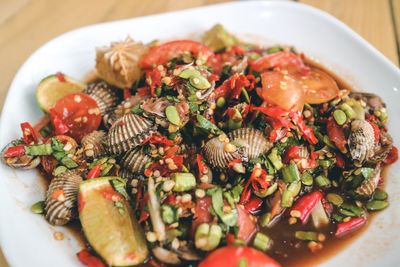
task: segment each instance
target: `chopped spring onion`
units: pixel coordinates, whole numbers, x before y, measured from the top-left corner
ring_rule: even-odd
[[[289,183],[296,181],[300,179],[300,174],[299,172],[296,164],[291,163],[283,168],[282,167],[281,173],[282,171],[283,180],[284,182]]]
[[[270,249],[272,245],[272,240],[266,235],[260,232],[258,232],[255,236],[253,243],[253,246],[258,249],[265,252],[266,251]]]
[[[173,190],[173,191],[178,192],[183,192],[188,191],[194,189],[196,185],[196,181],[195,176],[191,173],[175,173],[170,177],[174,180],[175,184]]]

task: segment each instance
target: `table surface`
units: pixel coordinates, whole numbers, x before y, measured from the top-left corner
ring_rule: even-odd
[[[42,0],[1,0],[0,5],[0,58],[4,58],[0,63],[0,109],[2,109],[3,103],[10,84],[17,70],[32,52],[48,41],[62,33],[76,28],[90,24],[158,13],[217,3],[226,2],[226,0],[153,0],[149,1],[135,0],[68,0],[64,1]],[[367,40],[395,64],[399,67],[400,61],[400,0],[299,0],[298,2],[305,3],[326,11],[345,23]],[[8,266],[0,250],[0,266]]]

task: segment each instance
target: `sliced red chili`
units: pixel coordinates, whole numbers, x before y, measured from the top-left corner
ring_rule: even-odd
[[[10,147],[5,151],[4,156],[5,157],[16,157],[23,156],[25,153],[25,146],[23,145],[17,145],[19,146],[11,147]]]
[[[94,166],[89,172],[87,175],[87,179],[91,179],[96,178],[100,176],[101,170],[102,165],[101,164],[97,164],[99,165]]]
[[[29,144],[33,142],[33,143],[37,143],[38,142],[38,138],[35,131],[31,125],[27,122],[24,122],[20,124],[23,135],[23,139],[26,144]]]
[[[205,173],[205,167],[203,161],[203,156],[202,158],[201,154],[197,154],[196,157],[197,164],[200,175],[201,174]]]
[[[347,142],[343,129],[343,128],[338,125],[333,118],[334,117],[330,117],[327,122],[327,131],[329,139],[334,143],[339,150],[344,151],[346,150],[346,146]]]
[[[84,249],[77,253],[77,256],[81,263],[88,267],[106,267],[106,265],[98,258],[90,253],[87,249]]]
[[[365,224],[367,219],[363,217],[354,217],[355,218],[351,218],[349,221],[340,223],[338,224],[337,229],[335,233],[335,237],[342,237],[350,233],[355,231],[360,228]]]
[[[300,197],[302,198],[298,199],[291,209],[291,213],[290,211],[291,216],[295,215],[297,215],[293,217],[298,217],[303,223],[306,222],[309,216],[316,205],[323,197],[322,193],[319,191],[315,191]],[[296,213],[292,212],[296,210]]]
[[[253,215],[254,215],[260,212],[261,211],[262,203],[263,205],[263,200],[255,196],[252,196],[250,200],[245,204],[244,205],[245,210],[246,210]]]
[[[174,143],[173,141],[168,139],[167,137],[157,133],[153,134],[149,137],[149,138],[144,141],[144,143],[159,144],[165,145],[166,146],[170,146],[174,145]]]
[[[392,164],[398,160],[398,151],[397,147],[393,146],[391,150],[384,160],[382,161],[387,165]]]

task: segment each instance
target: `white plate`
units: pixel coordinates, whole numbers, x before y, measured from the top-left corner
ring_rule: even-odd
[[[19,70],[10,88],[1,117],[0,128],[0,147],[5,146],[8,141],[20,136],[19,123],[23,121],[36,122],[42,115],[35,101],[35,87],[44,76],[60,70],[74,77],[81,78],[94,66],[95,47],[117,40],[125,38],[127,34],[138,40],[147,41],[158,38],[184,37],[194,32],[200,33],[219,21],[234,33],[261,36],[270,43],[281,43],[294,45],[298,49],[318,60],[350,83],[356,88],[377,93],[386,101],[390,118],[389,128],[398,146],[400,138],[400,123],[397,117],[400,113],[400,71],[374,48],[342,23],[325,13],[305,5],[289,2],[263,2],[237,2],[127,20],[95,25],[68,32],[49,42],[34,53]],[[75,254],[80,248],[74,238],[64,229],[49,226],[42,217],[32,214],[29,210],[31,204],[43,198],[44,191],[35,171],[15,171],[0,164],[0,200],[1,212],[0,241],[6,257],[11,266],[56,266],[61,267],[80,266]],[[390,207],[378,215],[366,232],[346,249],[324,263],[325,266],[400,266],[400,258],[397,254],[400,250],[400,165],[397,163],[389,169],[387,190],[390,195]],[[65,241],[57,241],[52,237],[55,230],[64,232],[66,237]]]

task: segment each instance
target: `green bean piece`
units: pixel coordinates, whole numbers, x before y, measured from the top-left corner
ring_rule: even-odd
[[[261,227],[267,227],[271,219],[271,213],[269,212],[264,214],[260,217],[259,218],[259,223]]]
[[[275,47],[271,47],[267,49],[267,53],[270,54],[276,53],[284,50],[283,49],[283,48],[279,46],[273,46]]]
[[[226,99],[223,97],[219,97],[217,100],[216,104],[218,108],[222,108],[224,107],[226,103]]]
[[[332,214],[332,218],[337,222],[342,222],[343,220],[343,216],[336,214]]]
[[[157,87],[156,89],[155,87],[155,92],[156,96],[160,96],[162,92],[162,88],[161,87]]]
[[[333,193],[328,193],[326,197],[329,202],[336,206],[338,206],[338,207],[342,205],[344,201],[342,197],[340,195]]]
[[[307,241],[318,241],[318,234],[316,232],[306,231],[296,231],[295,234],[295,238],[300,240]]]
[[[281,207],[286,208],[288,208],[292,206],[293,202],[293,196],[291,192],[287,190],[284,190],[282,194],[281,205]]]
[[[265,252],[271,248],[272,246],[272,241],[269,236],[266,235],[260,232],[256,232],[258,233],[256,234],[253,242],[253,245],[255,248]]]
[[[356,214],[348,210],[344,209],[340,208],[342,209],[339,209],[339,212],[344,215],[347,216],[352,217],[356,216]]]
[[[178,112],[176,108],[177,107],[170,105],[172,106],[168,106],[165,111],[166,116],[169,122],[175,125],[180,126],[181,124],[181,120]]]
[[[242,95],[244,96],[246,102],[250,104],[250,98],[246,89],[244,88],[242,88],[241,93],[242,91]]]
[[[320,166],[325,169],[329,168],[331,166],[332,162],[329,160],[320,160],[318,161]]]
[[[292,194],[293,198],[297,196],[300,192],[301,188],[301,181],[296,181],[292,183],[288,186],[287,190]]]
[[[347,117],[344,111],[343,111],[339,109],[333,112],[333,116],[335,120],[338,125],[342,125],[346,122],[347,118]]]
[[[322,175],[320,175],[315,178],[315,180],[316,184],[320,187],[329,187],[331,185],[331,181],[326,177]]]
[[[44,212],[45,203],[44,201],[40,201],[38,202],[37,202],[31,206],[31,211],[36,214],[43,214]]]
[[[174,210],[172,206],[168,205],[162,205],[161,208],[161,213],[162,219],[165,223],[170,224],[171,224],[178,220],[178,215],[176,211]]]
[[[356,117],[356,114],[352,107],[348,104],[346,103],[344,103],[340,105],[340,109],[344,111],[347,116],[347,117],[351,118],[351,119]]]
[[[388,198],[388,194],[384,191],[378,189],[378,191],[377,189],[373,195],[373,199],[376,200],[386,200]]]
[[[313,183],[313,179],[312,175],[308,172],[303,172],[301,175],[301,181],[304,185],[309,186],[311,186]]]
[[[274,147],[268,155],[268,158],[271,162],[273,166],[274,166],[276,170],[280,170],[283,166],[282,160],[280,155],[278,154],[278,150],[275,148]]]
[[[276,183],[274,183],[265,190],[254,191],[255,194],[259,197],[264,198],[272,194],[277,190],[278,186],[278,184]]]
[[[355,205],[347,203],[343,203],[340,210],[344,209],[351,212],[352,213],[356,216],[360,216],[364,214],[364,210],[361,208]]]
[[[68,169],[64,166],[59,166],[55,168],[53,172],[53,175],[56,176],[57,176],[66,171]]]
[[[182,173],[173,173],[171,177],[175,182],[175,184],[173,188],[173,191],[178,192],[183,192],[191,190],[195,188],[196,186],[196,181],[195,176],[191,173],[186,173],[180,172]]]
[[[53,152],[51,145],[52,144],[38,144],[40,145],[35,145],[25,146],[25,154],[27,155],[34,156],[51,155]]]
[[[377,211],[382,210],[388,207],[389,205],[390,204],[386,201],[382,200],[373,200],[369,202],[366,205],[367,210],[372,211]]]
[[[325,136],[324,134],[323,139],[324,144],[325,144],[329,147],[335,149],[336,149],[336,146],[331,142],[330,138],[326,135]]]
[[[219,244],[221,240],[222,234],[222,230],[220,226],[216,224],[211,225],[207,223],[202,223],[197,227],[195,235],[195,244],[196,248],[197,248],[204,251],[210,251],[216,248]]]
[[[236,267],[247,267],[247,261],[244,257],[243,259],[240,259],[238,263],[238,266]]]
[[[291,163],[283,168],[282,167],[281,173],[282,171],[283,180],[284,182],[289,183],[296,181],[300,179],[300,174],[299,172],[296,164]]]

